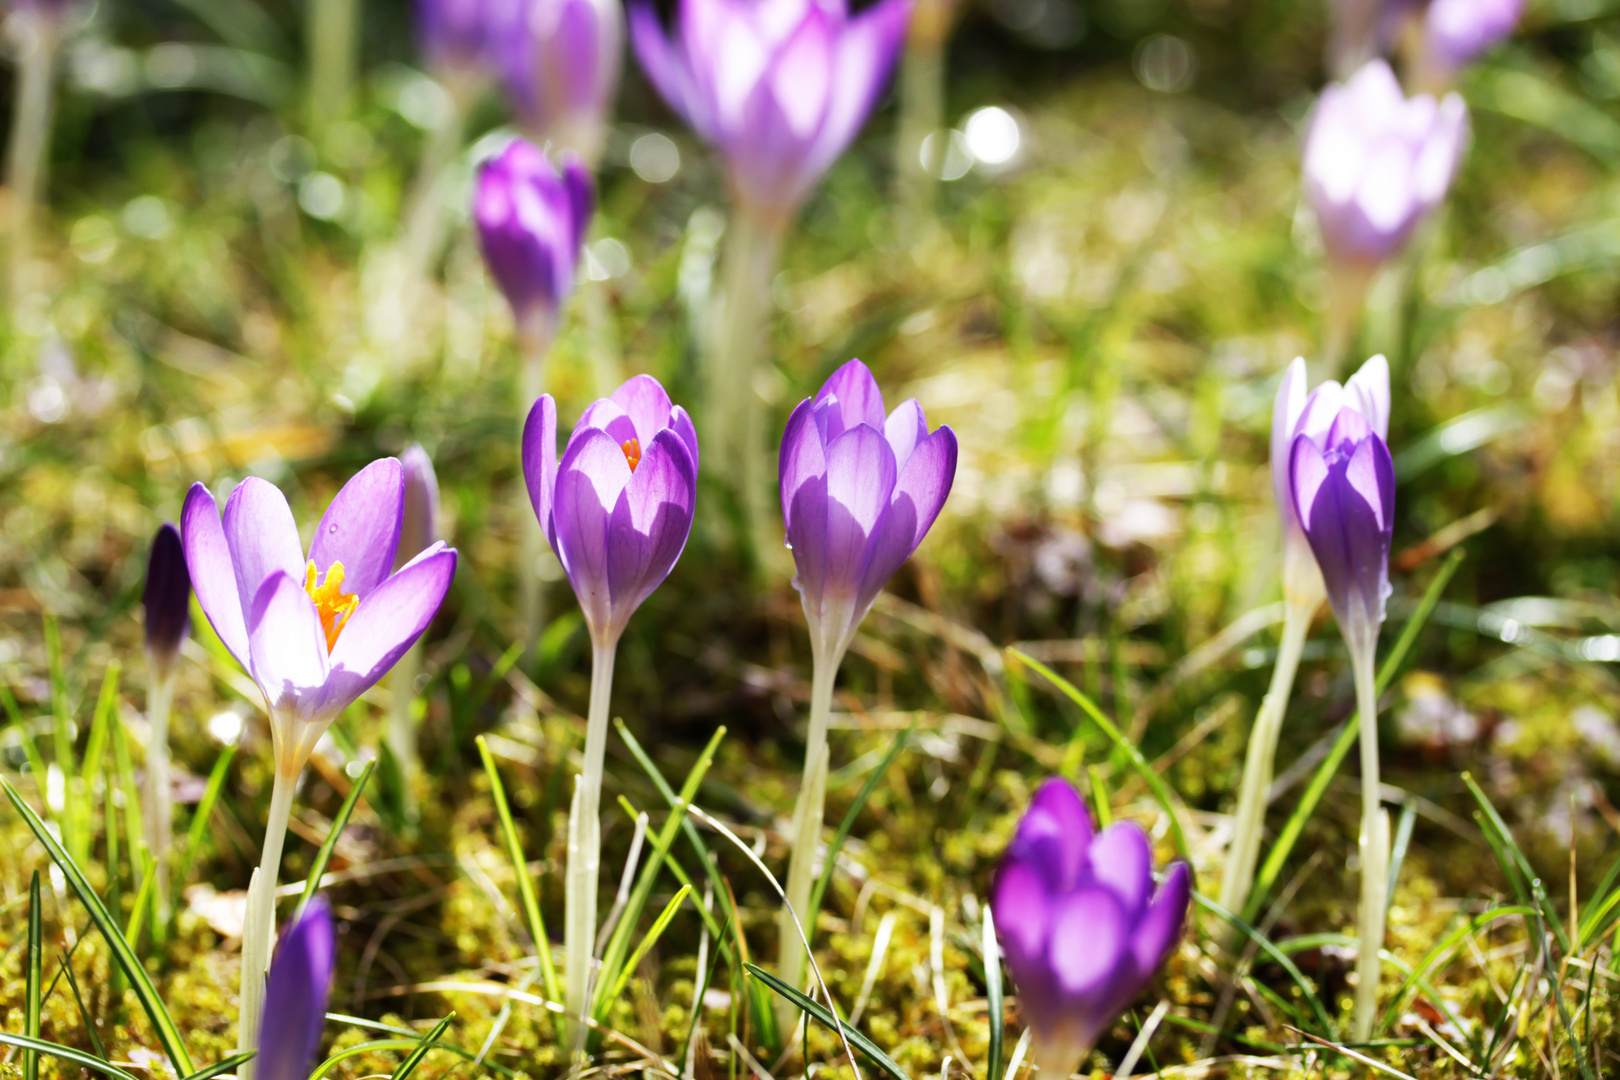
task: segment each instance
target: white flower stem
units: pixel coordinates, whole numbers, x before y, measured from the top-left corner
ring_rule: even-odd
[[[329,125],[346,117],[351,107],[358,47],[359,0],[311,0],[307,25],[307,45],[310,57],[310,93],[309,104],[313,129],[320,133]]]
[[[785,890],[787,901],[779,916],[779,976],[791,986],[802,989],[808,957],[801,944],[793,915],[803,924],[805,937],[813,943],[814,931],[808,911],[824,813],[829,757],[827,735],[833,691],[841,656],[827,657],[818,649],[814,663],[804,771],[789,838],[790,858]],[[777,999],[778,1029],[788,1033],[797,1023],[797,1008],[785,999]]]
[[[535,656],[544,621],[544,592],[538,569],[547,544],[542,525],[534,512],[520,464],[516,495],[520,534],[519,573],[519,608],[524,647],[521,660],[522,670],[529,671]],[[555,318],[541,313],[525,318],[519,324],[517,336],[522,367],[519,383],[518,419],[518,444],[521,448],[523,431],[530,409],[545,390],[545,361],[555,335]]]
[[[61,33],[55,20],[41,11],[17,11],[22,32],[17,88],[6,165],[6,186],[11,195],[10,236],[10,283],[14,300],[31,293],[32,238],[35,209],[43,176],[52,118],[55,65]]]
[[[1264,829],[1266,794],[1272,782],[1276,749],[1292,686],[1315,606],[1311,604],[1288,603],[1281,643],[1268,690],[1261,705],[1250,738],[1231,843],[1224,868],[1219,902],[1224,909],[1239,915],[1248,899]]]
[[[149,667],[147,710],[149,736],[146,751],[145,781],[142,797],[144,843],[153,860],[154,882],[155,926],[166,925],[169,915],[169,858],[172,841],[172,808],[170,768],[169,721],[172,704],[174,677],[172,664],[152,663]]]
[[[565,992],[567,1009],[572,1016],[584,1017],[589,1011],[592,951],[596,933],[596,913],[600,851],[599,807],[617,639],[594,643],[591,688],[583,769],[578,779],[569,824],[569,844],[566,878],[565,931]],[[570,1049],[576,1054],[583,1049],[586,1032],[585,1024],[571,1020]]]
[[[238,1052],[256,1050],[264,1005],[266,975],[269,967],[275,910],[275,896],[281,859],[298,772],[278,768],[275,773],[261,861],[250,885],[243,939],[238,1036]],[[253,1080],[254,1063],[250,1061],[237,1069],[238,1080]]]
[[[1380,967],[1379,952],[1383,943],[1388,883],[1388,823],[1380,808],[1380,775],[1377,736],[1377,695],[1372,648],[1352,651],[1359,723],[1359,739],[1363,792],[1363,810],[1360,843],[1362,876],[1359,913],[1355,1037],[1362,1042],[1370,1036],[1376,1012]]]
[[[403,808],[407,822],[415,824],[419,816],[415,786],[420,769],[418,745],[417,719],[414,714],[417,678],[421,671],[423,645],[419,640],[401,657],[390,674],[390,705],[387,733],[388,746],[399,770]]]

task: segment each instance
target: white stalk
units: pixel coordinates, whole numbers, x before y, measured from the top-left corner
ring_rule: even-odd
[[[829,763],[827,736],[834,685],[843,650],[815,649],[804,771],[789,838],[790,860],[785,887],[786,903],[779,916],[779,977],[795,988],[803,989],[808,956],[801,944],[793,917],[796,913],[807,938],[813,943],[814,929],[808,914],[816,858],[820,845]],[[778,1029],[789,1032],[797,1022],[797,1007],[784,999],[777,999]]]
[[[578,780],[569,822],[569,846],[566,873],[565,934],[565,992],[567,1008],[572,1017],[585,1017],[589,1011],[592,951],[596,933],[596,913],[600,852],[599,805],[617,639],[594,642],[591,687],[583,770]],[[587,1027],[579,1020],[571,1020],[570,1049],[574,1055],[583,1050]]]
[[[266,984],[274,925],[275,897],[280,864],[298,773],[277,767],[274,779],[261,863],[250,884],[243,940],[238,1037],[238,1052],[256,1050],[263,1013]],[[253,1080],[254,1063],[250,1061],[237,1069],[238,1080]]]
[[[389,749],[399,769],[403,804],[407,821],[414,823],[419,817],[415,786],[420,770],[417,723],[414,711],[416,696],[416,682],[422,666],[422,643],[418,640],[399,660],[390,674],[390,707],[387,734]]]
[[[1251,733],[1232,839],[1224,869],[1219,904],[1230,912],[1241,915],[1253,882],[1253,876],[1264,829],[1266,794],[1272,782],[1276,749],[1303,646],[1316,604],[1288,603],[1281,644],[1268,689]]]
[[[519,607],[524,646],[522,668],[527,672],[534,659],[544,620],[543,584],[539,575],[539,565],[547,546],[543,527],[535,515],[525,481],[520,475],[516,493],[520,526]],[[523,428],[530,410],[545,389],[545,360],[555,335],[556,317],[546,313],[537,313],[521,319],[517,335],[522,368],[519,384],[518,420],[518,439],[521,448]]]
[[[153,860],[154,878],[155,925],[166,925],[169,915],[169,856],[172,843],[172,791],[168,729],[174,682],[172,664],[154,663],[149,666],[148,710],[149,738],[147,743],[145,784],[142,794],[144,840]]]
[[[1359,650],[1352,649],[1359,724],[1359,739],[1363,792],[1363,808],[1360,844],[1362,874],[1359,916],[1355,1032],[1358,1042],[1370,1037],[1376,1011],[1380,969],[1379,952],[1383,943],[1388,883],[1388,824],[1380,809],[1380,775],[1377,736],[1377,696],[1372,647]]]
[[[35,208],[38,201],[48,147],[53,107],[54,71],[61,31],[55,20],[44,13],[21,11],[19,22],[23,30],[12,130],[7,150],[6,186],[11,195],[10,275],[13,299],[27,295],[31,290],[32,233]]]

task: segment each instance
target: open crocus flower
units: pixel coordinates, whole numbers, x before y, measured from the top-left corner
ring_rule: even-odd
[[[1042,784],[1019,824],[996,875],[991,900],[999,940],[1019,994],[1020,1008],[1033,1036],[1033,1057],[1043,1076],[1066,1077],[1075,1071],[1095,1044],[1153,978],[1180,935],[1190,897],[1190,875],[1185,863],[1172,865],[1155,893],[1149,839],[1134,822],[1116,822],[1094,836],[1090,817],[1073,787],[1059,776]]]
[[[1320,571],[1332,609],[1353,656],[1370,663],[1389,594],[1388,562],[1392,536],[1395,484],[1392,460],[1384,439],[1388,421],[1387,368],[1377,356],[1358,375],[1368,374],[1361,384],[1341,390],[1336,384],[1326,383],[1311,395],[1292,441],[1289,470],[1295,514]]]
[[[1425,85],[1450,85],[1460,69],[1490,48],[1511,35],[1517,26],[1525,6],[1524,0],[1431,0],[1424,17],[1421,67]]]
[[[269,970],[263,1018],[255,1061],[255,1080],[306,1080],[312,1067],[325,1023],[326,1008],[335,965],[335,935],[329,906],[324,897],[317,895],[303,908],[292,925],[284,929]]]
[[[572,151],[591,163],[599,157],[607,115],[620,75],[625,20],[620,0],[512,0],[496,46],[506,96],[524,129],[536,139]]]
[[[905,34],[908,0],[882,0],[856,17],[849,17],[844,0],[680,0],[675,41],[666,37],[652,2],[635,0],[629,14],[632,44],[647,76],[669,105],[724,156],[735,196],[765,218],[790,218],[813,186],[851,142],[886,82]]]
[[[650,375],[637,375],[620,386],[611,397],[595,401],[578,420],[559,463],[556,451],[556,407],[551,395],[542,395],[530,411],[523,434],[523,470],[533,509],[564,568],[598,647],[616,642],[632,614],[669,574],[688,540],[694,511],[699,454],[695,427],[684,408],[672,404],[662,385]]]
[[[287,501],[277,488],[260,478],[247,478],[232,491],[222,518],[207,487],[195,483],[186,500],[182,522],[187,567],[199,602],[216,633],[259,686],[268,707],[279,775],[296,776],[326,728],[347,706],[385,674],[427,627],[448,591],[458,555],[439,541],[391,575],[401,529],[405,485],[400,461],[386,457],[367,466],[342,488],[320,521],[306,557]]]
[[[1297,436],[1308,433],[1317,440],[1324,437],[1342,408],[1357,410],[1381,439],[1386,439],[1390,413],[1389,369],[1386,359],[1378,354],[1367,361],[1345,386],[1328,380],[1307,396],[1305,360],[1296,357],[1285,372],[1275,399],[1271,435],[1271,472],[1273,491],[1284,532],[1284,593],[1290,602],[1315,608],[1324,595],[1321,574],[1296,510],[1291,465],[1292,449]]]
[[[1305,191],[1320,223],[1328,256],[1337,269],[1369,273],[1401,249],[1419,222],[1441,201],[1448,189],[1460,155],[1467,126],[1467,108],[1459,95],[1449,94],[1440,102],[1427,93],[1407,99],[1387,63],[1376,59],[1360,69],[1347,83],[1327,86],[1315,110],[1304,147]]]
[[[799,404],[786,424],[779,461],[780,491],[787,541],[798,569],[795,579],[818,655],[835,666],[879,591],[919,545],[942,509],[953,482],[957,459],[957,438],[947,425],[930,432],[921,405],[911,398],[886,416],[882,394],[868,367],[853,359],[836,371],[814,397]]]

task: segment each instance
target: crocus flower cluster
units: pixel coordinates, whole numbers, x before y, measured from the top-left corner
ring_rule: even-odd
[[[624,17],[620,0],[509,0],[493,41],[505,95],[519,122],[533,137],[579,154],[587,163],[597,160],[608,111],[619,81],[624,33]]]
[[[1116,822],[1095,835],[1092,822],[1076,790],[1062,777],[1052,777],[1038,789],[1005,854],[993,884],[991,904],[1002,949],[1018,991],[1021,1011],[1033,1036],[1033,1057],[1043,1076],[1068,1077],[1161,967],[1181,932],[1190,896],[1190,875],[1186,863],[1173,864],[1155,892],[1149,839],[1134,822]]]
[[[155,534],[150,551],[142,601],[145,615],[145,645],[148,656],[155,669],[166,674],[172,667],[189,632],[189,603],[191,588],[181,537],[174,524],[165,522]]]
[[[908,0],[885,0],[851,18],[843,0],[680,0],[674,39],[667,38],[649,0],[633,0],[629,16],[632,45],[648,77],[669,105],[724,156],[734,196],[762,218],[788,220],[821,176],[852,141],[886,83],[905,34]]]
[[[292,924],[283,930],[269,973],[263,1019],[255,1062],[255,1080],[306,1080],[313,1066],[325,1022],[326,1007],[335,965],[336,941],[330,909],[325,898],[317,895],[303,908]]]
[[[250,477],[233,489],[222,519],[212,494],[199,482],[188,493],[182,520],[186,562],[200,605],[222,642],[252,676],[267,701],[279,775],[296,776],[324,731],[343,709],[377,681],[425,630],[446,595],[456,566],[457,552],[437,542],[392,574],[402,523],[405,478],[399,460],[386,457],[367,466],[342,488],[319,523],[306,558],[287,499],[272,484]]]
[[[533,509],[563,567],[582,609],[594,643],[601,647],[616,642],[632,614],[668,575],[686,545],[693,518],[699,457],[696,431],[685,409],[674,405],[657,379],[641,374],[622,384],[611,397],[596,401],[580,416],[559,462],[556,447],[557,412],[553,397],[543,394],[529,413],[522,439],[522,467]]]
[[[869,369],[857,358],[840,367],[813,397],[799,403],[786,424],[779,461],[780,493],[787,540],[798,570],[793,585],[798,589],[818,655],[836,666],[878,593],[921,542],[941,510],[953,482],[957,461],[957,438],[947,425],[930,432],[923,410],[915,399],[906,400],[886,416],[882,393]]]
[[[594,186],[588,172],[573,156],[567,157],[560,175],[540,148],[519,137],[480,169],[472,212],[488,268],[511,306],[520,331],[549,342],[560,307],[572,292],[576,265],[594,204]]]
[[[1305,143],[1304,168],[1306,194],[1320,224],[1330,264],[1337,273],[1367,275],[1401,249],[1419,222],[1439,204],[1449,188],[1462,148],[1467,127],[1467,109],[1459,95],[1449,94],[1439,101],[1427,94],[1406,98],[1387,63],[1374,59],[1345,83],[1328,85],[1316,107]]]

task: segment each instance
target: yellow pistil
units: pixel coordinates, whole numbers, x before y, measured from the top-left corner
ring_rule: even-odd
[[[634,472],[642,457],[638,439],[632,438],[622,444],[621,448],[625,455],[631,471]]]
[[[341,591],[345,573],[342,562],[335,562],[327,569],[324,580],[318,584],[319,573],[312,559],[307,566],[305,588],[314,603],[326,636],[327,647],[330,652],[349,617],[358,605],[358,597]]]

